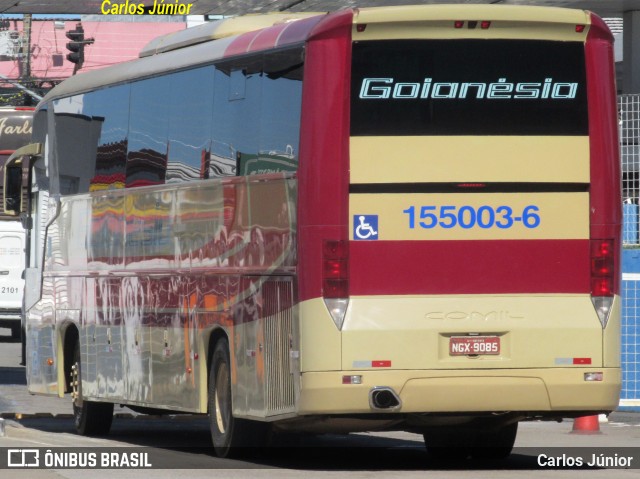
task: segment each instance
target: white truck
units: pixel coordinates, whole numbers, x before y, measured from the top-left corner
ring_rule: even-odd
[[[0,212],[0,328],[11,328],[11,337],[18,340],[21,336],[21,315],[24,285],[23,273],[25,266],[25,233],[20,216],[21,211],[15,216],[6,215]],[[4,199],[5,193],[3,189],[6,161],[14,151],[29,142],[32,130],[33,108],[27,107],[1,107],[0,112],[0,200]],[[26,184],[26,173],[15,172],[11,174],[23,174],[22,185]],[[21,203],[26,206],[26,200]]]

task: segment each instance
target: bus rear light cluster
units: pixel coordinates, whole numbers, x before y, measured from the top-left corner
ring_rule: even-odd
[[[614,249],[613,240],[608,239],[606,240],[591,240],[591,290],[592,296],[613,296],[615,264],[614,257]]]
[[[323,247],[323,296],[326,298],[341,298],[348,297],[348,242],[341,240],[325,240]]]
[[[454,22],[454,28],[459,29],[463,29],[466,23],[468,29],[475,29],[479,25],[481,29],[485,30],[491,28],[491,21],[468,21],[458,20]],[[586,28],[586,24],[575,24],[575,32],[579,33],[583,33]]]
[[[357,385],[362,384],[362,375],[343,375],[342,378],[342,384],[352,384]]]
[[[324,302],[336,326],[341,329],[343,324],[349,300],[348,257],[348,241],[342,240],[325,240],[323,244],[322,269],[322,291]]]
[[[475,29],[479,24],[481,29],[489,29],[491,26],[491,21],[468,21],[466,23],[468,29]],[[454,28],[459,29],[464,28],[465,25],[465,21],[459,20],[454,22]]]
[[[591,382],[600,382],[604,380],[604,376],[603,372],[599,371],[601,372],[588,372],[584,373],[584,381]]]
[[[606,326],[613,301],[615,277],[616,271],[615,264],[614,241],[611,239],[599,239],[590,241],[591,257],[591,298],[602,325]]]

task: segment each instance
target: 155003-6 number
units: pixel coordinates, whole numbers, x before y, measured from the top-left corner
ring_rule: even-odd
[[[508,229],[517,224],[521,224],[525,227],[530,229],[537,228],[541,222],[538,206],[528,205],[520,212],[515,212],[511,206],[500,206],[494,207],[486,205],[478,207],[470,206],[449,206],[410,206],[402,212],[408,216],[409,229],[421,228],[425,229],[440,228],[449,229],[457,227],[468,229],[476,227],[487,229],[493,228]]]

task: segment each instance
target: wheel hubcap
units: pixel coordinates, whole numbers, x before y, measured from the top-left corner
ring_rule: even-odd
[[[226,427],[227,419],[226,419],[228,407],[225,391],[228,380],[228,370],[226,365],[222,364],[219,368],[216,376],[215,399],[215,416],[218,429],[222,434],[226,434]]]
[[[72,366],[70,375],[71,379],[71,387],[72,389],[71,396],[74,407],[82,407],[82,398],[80,392],[79,364],[77,363]]]

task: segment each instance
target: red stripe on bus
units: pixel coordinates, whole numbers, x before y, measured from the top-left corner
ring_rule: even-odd
[[[319,22],[327,16],[319,15],[305,19],[298,20],[288,23],[278,24],[265,29],[249,32],[240,35],[225,49],[224,57],[250,52],[255,52],[274,48],[305,41]]]
[[[259,30],[242,34],[232,41],[226,49],[224,55],[226,57],[239,54],[246,53],[248,50],[251,44],[261,31]]]
[[[320,15],[295,21],[287,24],[287,28],[282,33],[277,42],[277,46],[302,42],[308,38],[311,32],[319,22],[327,16],[322,14]]]
[[[288,24],[281,24],[259,31],[258,33],[254,38],[248,47],[248,51],[257,51],[272,48],[275,46],[279,36],[286,28]]]
[[[298,178],[298,226],[299,296],[300,301],[321,296],[322,280],[322,253],[324,240],[348,240],[349,136],[349,103],[351,56],[351,35],[353,20],[353,11],[345,10],[334,14],[323,16],[310,33],[310,40],[307,45],[303,90]]]
[[[562,293],[589,294],[590,287],[589,240],[496,240],[487,241],[351,241],[349,254],[350,268],[350,295],[465,294],[511,294]]]
[[[591,23],[585,46],[585,60],[587,76],[587,88],[589,127],[590,165],[590,233],[592,239],[614,239],[614,264],[620,265],[622,209],[621,200],[621,187],[619,150],[617,130],[617,104],[611,32],[602,19],[591,13]],[[613,287],[614,293],[620,294],[620,274],[615,274]]]

